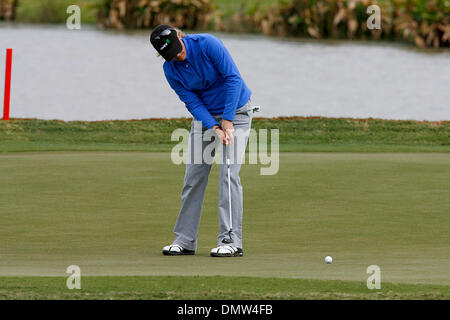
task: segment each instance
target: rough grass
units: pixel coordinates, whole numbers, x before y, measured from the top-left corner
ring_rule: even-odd
[[[257,132],[261,129],[280,129],[280,151],[317,151],[334,152],[338,151],[353,152],[447,152],[450,150],[449,137],[450,121],[436,122],[399,121],[374,119],[342,119],[314,117],[310,118],[292,117],[288,118],[254,118],[253,127]],[[190,129],[190,119],[155,119],[123,121],[103,121],[97,122],[75,121],[70,122],[29,119],[13,119],[9,121],[0,121],[0,152],[23,151],[76,151],[80,150],[119,151],[169,151],[177,143],[170,140],[171,134],[176,128]]]
[[[66,277],[0,277],[0,299],[140,299],[224,299],[250,299],[254,300],[275,299],[297,299],[418,299],[422,300],[431,299],[450,299],[450,286],[383,283],[381,289],[369,290],[365,283],[354,281],[288,279],[276,278],[236,277],[163,276],[129,277],[118,276],[114,277],[81,277],[81,290],[69,290],[66,286]]]

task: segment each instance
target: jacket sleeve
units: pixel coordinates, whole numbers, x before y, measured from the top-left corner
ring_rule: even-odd
[[[184,102],[186,107],[196,120],[201,121],[203,126],[209,129],[211,129],[214,125],[218,125],[218,123],[210,113],[206,107],[200,99],[195,92],[188,90],[182,85],[180,81],[171,76],[167,71],[165,67],[164,69],[165,75],[168,82],[172,89],[176,92],[180,99],[180,100]]]
[[[225,79],[225,106],[222,118],[227,120],[234,121],[235,113],[239,99],[242,81],[241,80],[241,76],[230,54],[222,42],[214,36],[208,35],[205,42],[205,53],[212,62],[217,70]]]

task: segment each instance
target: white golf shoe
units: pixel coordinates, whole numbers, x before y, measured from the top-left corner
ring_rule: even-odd
[[[241,248],[237,248],[233,246],[229,245],[225,245],[223,246],[219,246],[215,248],[212,249],[210,253],[212,257],[234,257],[243,256],[243,251]]]
[[[180,246],[176,244],[174,244],[167,246],[163,247],[163,249],[162,251],[164,255],[173,255],[171,256],[178,255],[194,255],[195,253],[195,251],[193,250],[189,250],[185,249]]]

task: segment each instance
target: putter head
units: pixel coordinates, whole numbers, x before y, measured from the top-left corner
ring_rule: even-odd
[[[253,113],[261,111],[260,110],[260,106],[253,106],[252,109]]]
[[[226,238],[222,240],[222,243],[226,244],[230,244],[234,242],[232,238],[228,239],[229,238]]]

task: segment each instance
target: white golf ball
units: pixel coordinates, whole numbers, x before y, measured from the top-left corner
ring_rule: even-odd
[[[327,264],[331,264],[333,260],[331,256],[327,256],[325,257],[325,261]]]

